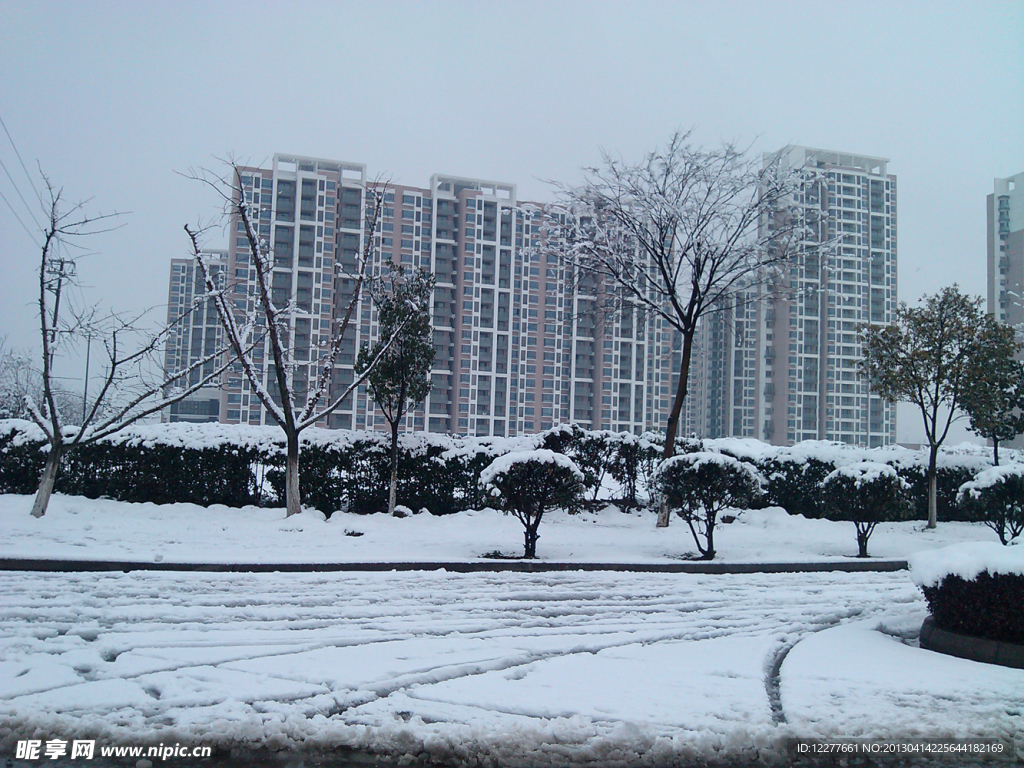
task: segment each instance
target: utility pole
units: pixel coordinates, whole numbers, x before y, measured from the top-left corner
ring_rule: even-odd
[[[76,266],[73,260],[60,257],[47,260],[46,273],[52,276],[47,282],[46,288],[54,293],[55,297],[50,330],[50,359],[48,363],[52,368],[58,330],[57,326],[63,280],[67,278],[73,278],[76,274]]]
[[[88,399],[89,368],[91,347],[91,331],[87,336],[87,352],[85,368],[85,373],[83,389],[82,418],[82,424],[84,428],[87,411]]]

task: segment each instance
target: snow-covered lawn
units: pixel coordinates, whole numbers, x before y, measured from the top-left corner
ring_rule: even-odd
[[[283,509],[205,507],[189,504],[135,504],[55,495],[44,518],[31,518],[31,496],[0,495],[0,557],[156,561],[190,563],[215,562],[237,563],[426,562],[478,561],[483,555],[497,551],[517,557],[523,554],[523,527],[515,518],[490,509],[438,517],[422,513],[401,519],[383,515],[334,514],[329,520],[313,509],[286,520]],[[686,523],[676,518],[668,530],[657,530],[652,512],[624,514],[611,506],[603,511],[572,516],[559,511],[546,515],[539,529],[538,558],[549,561],[580,562],[667,563],[697,553]],[[792,517],[780,508],[742,512],[734,523],[721,525],[715,537],[718,562],[799,562],[854,558],[857,552],[854,524]],[[994,532],[982,525],[944,522],[929,532],[921,522],[880,524],[869,541],[869,553],[873,558],[906,559],[909,554],[965,541],[998,541]]]
[[[343,746],[433,757],[453,763],[492,760],[495,765],[684,765],[703,760],[787,759],[787,738],[999,738],[1024,755],[1024,672],[952,658],[919,649],[913,640],[925,614],[924,600],[907,573],[788,573],[732,575],[584,572],[452,574],[440,571],[324,573],[0,572],[0,754],[12,756],[17,739],[88,738],[103,744],[189,744],[314,750]],[[183,561],[288,562],[475,559],[494,549],[518,553],[523,538],[517,521],[490,510],[443,518],[334,517],[329,523],[313,512],[286,521],[281,510],[134,505],[57,496],[42,521],[29,518],[30,497],[0,496],[1,556]],[[657,532],[653,518],[608,511],[596,515],[554,516],[542,525],[539,554],[548,560],[667,562],[693,549],[683,525]],[[746,514],[720,532],[722,558],[729,561],[828,560],[856,553],[852,525],[788,518],[779,509]],[[879,528],[872,540],[872,554],[896,558],[958,541],[995,539],[986,527],[946,523],[930,533],[913,523]]]

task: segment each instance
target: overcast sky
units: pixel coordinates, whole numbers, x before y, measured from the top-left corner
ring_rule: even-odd
[[[205,188],[178,175],[229,155],[258,164],[280,152],[359,162],[402,183],[426,187],[432,172],[515,182],[521,199],[550,200],[546,178],[572,182],[604,149],[630,160],[664,142],[676,128],[692,128],[700,145],[734,140],[759,153],[794,144],[886,157],[899,182],[899,297],[910,303],[955,281],[970,293],[985,294],[985,200],[994,179],[1024,171],[1024,2],[1016,0],[901,2],[560,2],[130,2],[1,2],[0,7],[0,114],[11,136],[0,134],[0,243],[0,332],[13,347],[35,344],[34,284],[41,218],[30,187],[15,146],[39,189],[38,163],[71,202],[91,198],[89,212],[127,211],[121,230],[89,239],[78,267],[87,299],[126,311],[165,304],[170,259],[188,254],[183,224],[216,219],[218,203]],[[900,439],[918,434],[901,414]],[[220,230],[206,241],[211,248],[227,244]]]

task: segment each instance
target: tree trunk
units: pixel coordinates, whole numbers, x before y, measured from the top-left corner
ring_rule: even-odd
[[[930,446],[929,457],[928,482],[928,521],[927,528],[932,529],[937,528],[937,460],[938,446],[934,444]]]
[[[999,442],[998,439],[993,438],[994,463],[995,467],[999,465],[999,461],[998,446]]]
[[[663,455],[663,461],[674,456],[674,447],[683,403],[687,395],[688,387],[688,376],[692,351],[693,331],[683,334],[683,346],[678,385],[669,419],[666,426],[666,437]],[[670,520],[670,511],[666,502],[662,501],[659,508],[657,523],[658,528],[668,527]]]
[[[58,441],[56,444],[51,444],[51,449],[44,466],[31,512],[32,516],[38,518],[44,516],[51,496],[55,486],[55,481],[59,471],[61,457],[63,452],[63,445]]]
[[[538,531],[540,522],[540,516],[537,516],[535,520],[525,526],[525,546],[524,559],[536,559],[536,548],[539,537]]]
[[[706,536],[707,548],[702,554],[704,560],[711,560],[715,558],[714,537],[714,533],[716,522],[716,516],[707,515],[707,532]]]
[[[398,448],[398,434],[400,417],[390,424],[391,430],[391,450],[390,463],[391,467],[388,506],[388,514],[394,515],[396,506],[397,480]]]
[[[858,558],[868,558],[868,541],[871,531],[862,529],[860,526],[857,526]]]
[[[287,434],[286,475],[286,517],[301,513],[301,501],[299,479],[299,434]]]

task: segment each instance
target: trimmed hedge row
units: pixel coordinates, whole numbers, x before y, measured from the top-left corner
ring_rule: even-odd
[[[947,576],[936,586],[922,586],[929,610],[939,628],[952,632],[993,640],[1020,644],[1024,643],[1024,601],[1020,600],[1024,592],[1024,574],[992,574],[984,571],[970,581],[954,575]]]
[[[203,505],[218,504],[237,506],[260,503],[261,499],[253,467],[259,463],[258,451],[243,446],[223,445],[198,449],[159,444],[142,446],[126,443],[99,442],[78,448],[63,456],[56,486],[58,492],[90,498],[104,497],[126,501],[144,501],[156,503],[187,502]],[[0,492],[30,494],[36,491],[48,448],[42,441],[17,440],[17,433],[0,434]]]
[[[276,504],[283,496],[284,445],[282,431],[273,427],[242,427],[214,424],[136,426],[94,445],[83,446],[65,455],[55,490],[63,493],[138,502],[190,502],[202,505]],[[620,483],[623,507],[637,506],[649,498],[663,443],[661,435],[586,431],[574,425],[561,425],[543,433],[515,438],[461,438],[421,433],[400,436],[398,502],[407,507],[445,514],[487,505],[477,481],[482,470],[497,456],[515,450],[544,448],[568,455],[585,474],[585,487],[596,492],[605,473]],[[927,483],[922,452],[896,448],[868,450],[812,441],[784,449],[749,440],[689,440],[677,443],[677,453],[716,451],[753,464],[768,480],[760,505],[779,505],[791,513],[819,519],[824,513],[819,483],[838,466],[868,460],[891,464],[909,485],[917,519],[927,519]],[[311,429],[303,433],[301,463],[303,503],[330,514],[337,509],[369,514],[386,508],[388,481],[388,436],[382,433]],[[45,457],[43,435],[29,421],[0,421],[0,493],[34,493]],[[991,462],[980,454],[943,454],[938,477],[940,520],[970,520],[975,518],[956,504],[957,490]]]

